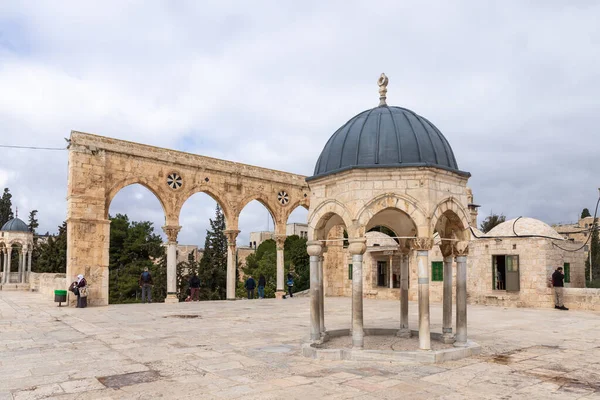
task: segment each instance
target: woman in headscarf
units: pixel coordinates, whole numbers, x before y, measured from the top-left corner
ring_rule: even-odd
[[[87,308],[87,283],[83,275],[79,274],[77,277],[77,280],[72,283],[69,289],[72,292],[77,295],[77,303],[76,308]]]

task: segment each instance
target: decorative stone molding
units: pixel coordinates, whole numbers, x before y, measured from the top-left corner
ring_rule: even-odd
[[[223,231],[226,237],[228,242],[228,246],[235,247],[237,237],[240,232],[240,230],[225,230]]]
[[[352,255],[360,255],[365,253],[366,249],[366,239],[364,238],[359,238],[355,239],[349,239],[349,241],[348,252]]]
[[[427,251],[432,249],[433,247],[433,239],[431,238],[422,237],[418,238],[412,239],[411,248],[414,250],[423,251]]]
[[[178,234],[182,227],[180,226],[171,225],[169,226],[163,226],[162,228],[166,235],[167,235],[168,241],[170,243],[176,243]]]
[[[287,235],[275,235],[274,240],[275,238],[276,246],[277,250],[283,250],[284,248],[285,240],[287,239]]]
[[[308,241],[307,244],[307,251],[310,257],[311,256],[319,256],[322,254],[323,248],[321,242],[317,241]]]
[[[463,256],[467,256],[469,251],[469,242],[467,241],[459,241],[454,243],[453,248],[453,255],[457,257]]]

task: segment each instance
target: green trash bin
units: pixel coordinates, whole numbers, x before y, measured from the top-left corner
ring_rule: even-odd
[[[59,307],[61,307],[61,303],[67,301],[67,291],[65,290],[55,290],[54,293],[55,296],[54,301],[59,303]]]

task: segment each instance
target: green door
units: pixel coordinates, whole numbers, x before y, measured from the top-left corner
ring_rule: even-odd
[[[519,291],[520,289],[519,259],[517,255],[506,255],[506,291]]]

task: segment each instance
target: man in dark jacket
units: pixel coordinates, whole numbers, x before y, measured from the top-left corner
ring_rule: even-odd
[[[254,279],[250,276],[249,276],[245,283],[245,288],[247,289],[247,293],[248,299],[253,299],[254,297],[254,290],[256,286],[256,283]]]
[[[568,310],[563,303],[563,298],[564,280],[563,267],[558,267],[552,275],[552,283],[554,287],[555,299],[555,309]]]
[[[201,281],[200,280],[196,273],[193,273],[192,277],[191,277],[189,282],[190,290],[190,296],[192,301],[199,301],[199,290]]]
[[[151,297],[152,287],[153,283],[151,275],[147,267],[146,267],[141,275],[139,279],[139,285],[142,289],[142,303],[146,302],[151,303]]]

